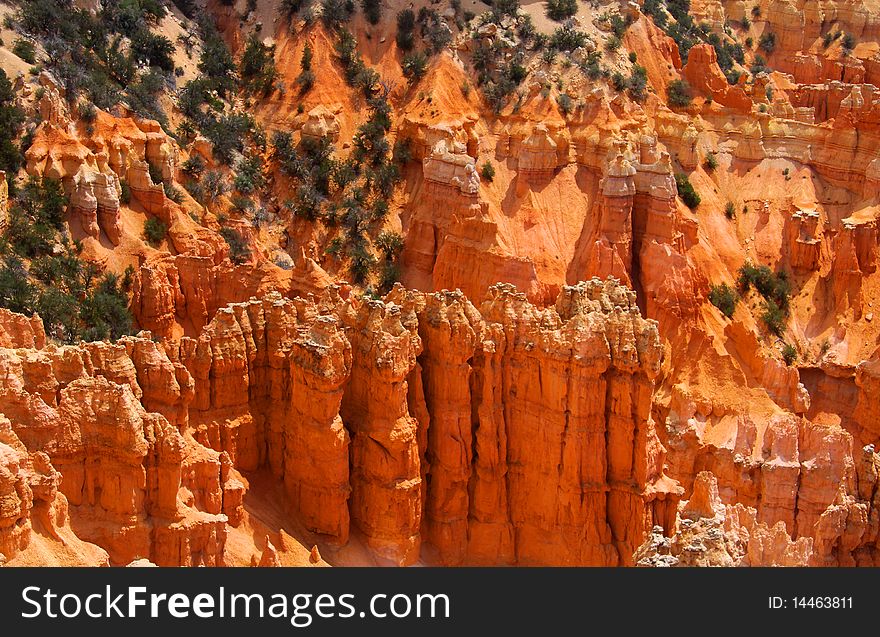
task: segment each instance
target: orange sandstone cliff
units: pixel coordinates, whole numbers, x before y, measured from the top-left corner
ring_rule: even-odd
[[[582,4],[565,26],[583,34],[576,47],[541,50],[561,29],[537,2],[500,15],[476,3],[436,6],[438,26],[418,18],[425,68],[415,77],[396,36],[396,0],[376,25],[357,12],[346,24],[364,68],[381,78],[365,89],[348,78],[341,31],[307,11],[287,17],[262,0],[254,8],[209,3],[208,13],[239,63],[250,41],[266,47],[274,68],[272,89],[212,99],[216,112],[251,114],[257,139],[225,163],[205,136],[185,133],[186,117],[170,91],[165,125],[120,104],[84,119],[59,79],[48,69],[14,80],[16,102],[32,122],[19,176],[58,180],[67,199],[63,231],[100,270],[129,276],[133,336],[72,344],[40,319],[0,309],[0,560],[7,564],[309,565],[346,564],[740,566],[759,565],[878,566],[879,560],[880,338],[878,252],[880,245],[880,7],[875,0],[840,2],[691,0],[687,47],[673,39],[671,7],[632,3]],[[346,191],[345,180],[381,180],[377,165],[350,167],[382,98],[387,109],[380,148],[406,148],[376,215],[363,219],[372,185]],[[194,162],[226,184],[209,197],[192,187]],[[240,185],[241,165],[254,156],[261,160],[260,188]],[[524,74],[505,101],[493,99],[506,67]],[[196,24],[175,10],[155,27],[168,34]],[[301,175],[321,169],[333,176],[319,197]],[[318,167],[299,164],[313,148],[333,149]],[[0,228],[15,203],[8,187],[0,192]],[[306,44],[313,55],[310,88],[300,80]],[[198,74],[173,42],[181,79]],[[167,230],[158,242],[143,236],[151,219]],[[449,36],[435,52],[427,45],[435,27]],[[281,155],[275,133],[288,134],[293,152]],[[299,199],[311,197],[320,213],[303,211]]]

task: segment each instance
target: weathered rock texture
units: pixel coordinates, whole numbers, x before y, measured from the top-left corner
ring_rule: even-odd
[[[8,314],[2,324],[10,340],[0,352],[5,382],[0,391],[0,406],[27,453],[38,453],[56,467],[60,491],[70,502],[72,529],[82,538],[105,548],[116,565],[146,558],[159,565],[222,564],[227,528],[241,524],[246,481],[236,471],[270,470],[284,486],[288,514],[336,544],[347,543],[353,525],[379,560],[408,565],[422,558],[443,563],[629,565],[633,551],[656,524],[671,530],[681,488],[663,473],[664,455],[651,414],[653,387],[662,356],[655,324],[641,318],[633,293],[610,278],[564,288],[554,307],[540,310],[510,285],[493,286],[479,310],[459,292],[420,293],[397,287],[383,300],[343,299],[333,287],[318,300],[284,299],[277,294],[220,309],[198,337],[157,345],[146,334],[117,342],[39,348],[25,318]]]
[[[125,564],[142,557],[161,565],[222,565],[227,524],[237,525],[241,518],[242,484],[233,468],[223,469],[221,454],[197,444],[185,428],[186,407],[193,396],[191,377],[183,366],[172,361],[147,335],[115,343],[91,343],[79,347],[50,345],[41,349],[0,349],[0,364],[5,382],[0,386],[0,411],[5,417],[9,491],[14,489],[22,503],[19,522],[40,514],[44,528],[65,527],[69,509],[70,529],[81,539],[99,545],[106,553],[94,547],[82,556],[102,554],[114,564]],[[26,495],[23,485],[29,484],[34,498]]]
[[[637,566],[663,567],[724,566],[810,566],[813,553],[813,539],[804,537],[793,541],[780,521],[771,528],[756,519],[755,510],[739,504],[732,506],[723,504],[719,495],[717,481],[711,472],[702,472],[697,477],[690,500],[681,502],[676,533],[669,537],[658,527],[637,551],[634,557]]]

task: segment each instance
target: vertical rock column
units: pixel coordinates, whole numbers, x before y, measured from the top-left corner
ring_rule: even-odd
[[[416,364],[416,357],[422,350],[414,315],[404,326],[400,306],[368,299],[357,308],[350,307],[345,314],[347,334],[352,346],[352,371],[342,402],[342,417],[352,436],[351,463],[351,513],[353,521],[365,535],[369,547],[378,556],[400,566],[411,564],[419,559],[421,514],[421,478],[417,435],[418,423],[409,413],[407,401],[408,388],[407,377]]]
[[[426,459],[429,464],[426,507],[423,528],[430,543],[438,549],[441,563],[450,565],[463,563],[467,550],[469,501],[468,486],[471,471],[472,449],[471,398],[470,390],[471,364],[477,341],[475,326],[480,326],[479,313],[460,291],[427,294],[419,317],[419,330],[424,346],[424,353],[420,359],[426,406],[431,418],[428,434]]]
[[[344,386],[351,372],[351,347],[335,317],[320,315],[308,323],[297,325],[297,335],[291,346],[289,357],[291,403],[288,421],[284,425],[284,484],[300,517],[309,530],[333,536],[339,543],[347,543],[349,532],[349,515],[347,503],[349,495],[349,437],[339,413]]]
[[[474,456],[472,473],[469,485],[469,536],[467,560],[469,564],[503,565],[515,563],[514,532],[509,515],[507,451],[508,447],[505,399],[507,388],[503,373],[503,359],[506,341],[502,326],[496,323],[485,326],[474,356],[474,373],[471,380],[472,421],[476,426],[474,433]]]

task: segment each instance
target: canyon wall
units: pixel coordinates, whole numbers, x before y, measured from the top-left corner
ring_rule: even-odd
[[[269,471],[283,486],[287,513],[332,544],[344,545],[355,532],[381,563],[442,563],[625,565],[654,525],[672,530],[681,488],[663,473],[664,455],[651,415],[653,388],[662,357],[655,323],[641,319],[634,293],[613,280],[594,279],[562,290],[555,306],[541,310],[509,284],[493,285],[479,310],[460,292],[422,293],[396,287],[382,300],[344,298],[335,287],[317,299],[286,299],[277,294],[221,308],[199,336],[157,345],[146,332],[117,342],[43,347],[41,334],[28,331],[26,318],[9,313],[2,318],[7,340],[0,354],[7,382],[0,391],[0,410],[11,424],[18,451],[9,454],[7,490],[20,492],[33,463],[57,477],[59,496],[69,501],[71,528],[78,537],[104,548],[115,565],[146,557],[157,564],[223,564],[227,530],[241,524],[247,481],[238,472]],[[11,521],[35,516],[23,505],[5,514]],[[26,546],[26,540],[10,537],[3,546]]]

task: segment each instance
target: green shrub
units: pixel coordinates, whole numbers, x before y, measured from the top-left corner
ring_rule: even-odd
[[[338,29],[344,24],[349,21],[354,10],[354,5],[353,0],[321,0],[322,14],[322,20],[326,28],[331,29]]]
[[[451,41],[452,37],[451,31],[442,18],[436,10],[423,7],[419,12],[419,16],[418,21],[422,23],[421,32],[422,36],[430,45],[431,51],[436,54],[443,50]]]
[[[130,56],[134,60],[143,62],[150,66],[155,66],[167,73],[173,72],[175,66],[173,61],[174,45],[169,39],[161,35],[153,33],[144,27],[137,30],[131,40]]]
[[[160,244],[165,239],[167,232],[167,226],[159,219],[155,217],[149,217],[144,224],[144,235],[151,244],[156,245]]]
[[[405,55],[402,62],[403,75],[407,78],[410,84],[415,84],[424,76],[427,70],[428,62],[427,58],[424,53],[418,52],[412,52]]]
[[[480,173],[482,178],[488,182],[493,182],[495,174],[495,169],[491,162],[487,160],[482,166]]]
[[[313,87],[315,80],[315,76],[312,67],[313,52],[310,44],[306,41],[300,63],[301,71],[296,80],[300,88],[299,90],[301,95],[305,94]]]
[[[783,270],[775,274],[767,265],[755,266],[747,260],[739,270],[738,284],[741,290],[746,291],[752,287],[766,299],[771,300],[786,314],[789,309],[789,299],[791,288],[787,273]]]
[[[36,64],[36,50],[34,44],[28,40],[19,37],[14,43],[12,49],[13,53],[24,61],[30,64]]]
[[[739,296],[735,289],[723,282],[721,285],[713,285],[710,290],[709,297],[710,302],[722,312],[726,317],[731,318],[733,315],[737,304],[739,300]]]
[[[683,173],[676,173],[675,178],[678,194],[678,195],[687,206],[693,210],[697,208],[702,200],[691,184],[687,175]]]
[[[396,40],[398,48],[405,52],[412,50],[414,43],[415,13],[410,9],[404,9],[398,13],[396,17],[397,25],[397,29]]]
[[[15,256],[7,255],[0,266],[0,306],[17,313],[30,314],[34,313],[37,291],[28,281],[27,272],[22,261]]]
[[[120,180],[120,195],[119,193],[120,202],[127,205],[131,202],[131,189],[129,185],[126,180]]]
[[[647,77],[647,70],[642,66],[637,64],[633,67],[631,75],[627,83],[627,87],[629,95],[634,101],[639,102],[644,101],[646,97]]]
[[[128,272],[122,281],[115,274],[107,273],[99,281],[97,285],[81,304],[79,312],[79,319],[82,326],[79,336],[86,341],[98,340],[110,338],[115,340],[125,335],[131,334],[133,326],[131,316],[128,310],[128,298],[127,289],[130,285],[131,272]]]
[[[185,174],[198,178],[203,173],[206,166],[205,160],[200,155],[194,154],[184,161],[181,167]]]
[[[561,22],[575,15],[578,9],[577,0],[547,0],[546,5],[546,13],[547,17],[554,21]]]
[[[725,207],[724,213],[726,218],[731,220],[735,218],[736,214],[735,207],[733,202],[728,201]]]
[[[548,45],[558,50],[570,52],[586,45],[589,39],[586,33],[577,30],[568,23],[556,29],[551,36]]]
[[[289,18],[299,12],[304,3],[304,0],[281,0],[280,7],[282,15]]]
[[[90,102],[81,102],[77,109],[80,119],[87,124],[91,124],[95,122],[97,118],[97,110],[94,104]]]
[[[163,190],[166,197],[174,203],[181,204],[185,198],[183,191],[173,183],[163,183]]]
[[[777,336],[781,336],[784,332],[786,319],[786,313],[773,299],[765,299],[764,304],[764,308],[761,317],[770,332]]]
[[[716,170],[718,166],[718,161],[715,153],[710,151],[706,156],[704,163],[704,168],[710,172]]]
[[[394,261],[404,248],[404,239],[399,233],[388,231],[383,231],[375,240],[376,247],[384,256],[386,260]]]
[[[765,32],[759,39],[758,46],[769,55],[772,54],[775,49],[776,45],[776,38],[775,33],[771,32]]]
[[[844,53],[849,53],[855,49],[857,43],[855,37],[850,33],[845,33],[841,42],[842,50],[843,48]]]
[[[624,18],[619,15],[613,15],[610,20],[610,25],[615,37],[622,40],[628,28],[631,24],[632,20],[630,16]]]
[[[18,140],[24,118],[23,112],[17,107],[15,94],[4,70],[0,69],[0,170],[6,171],[7,179],[10,183],[22,164],[22,156],[19,145]]]
[[[361,0],[360,3],[365,16],[369,23],[373,25],[377,25],[381,19],[382,11],[382,0]]]
[[[685,80],[674,80],[667,85],[667,96],[670,106],[677,107],[686,107],[690,105],[692,101],[692,95],[690,86]]]
[[[219,232],[229,246],[229,256],[231,261],[236,264],[241,264],[246,262],[251,256],[251,252],[246,241],[239,231],[230,227],[223,227]]]
[[[796,361],[798,357],[798,353],[795,347],[789,343],[785,343],[782,350],[782,355],[783,359],[788,366],[793,365]]]
[[[396,262],[389,261],[385,261],[382,266],[380,276],[379,289],[381,293],[386,293],[391,290],[395,283],[400,280],[400,269]]]
[[[236,173],[233,182],[235,189],[242,194],[250,194],[261,188],[265,181],[262,170],[262,161],[259,155],[253,155],[248,158],[242,158],[238,163],[236,167]]]
[[[11,207],[4,239],[11,247],[14,253],[20,256],[31,258],[51,252],[56,232],[63,227],[64,217],[63,215],[67,200],[62,191],[60,182],[46,178],[30,177],[11,203]]]
[[[564,115],[568,115],[573,111],[574,107],[574,103],[571,97],[567,94],[564,93],[557,96],[557,103],[560,110]]]
[[[269,93],[273,90],[277,72],[274,61],[274,47],[267,46],[253,33],[247,38],[245,50],[242,55],[240,66],[240,74],[245,88],[253,92]]]

